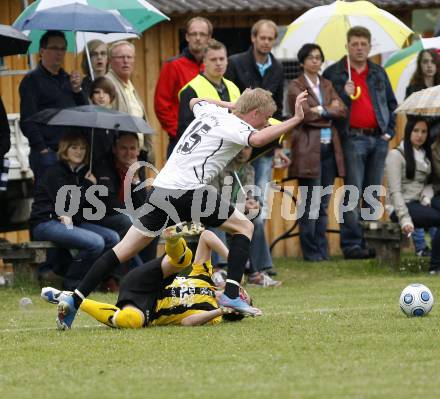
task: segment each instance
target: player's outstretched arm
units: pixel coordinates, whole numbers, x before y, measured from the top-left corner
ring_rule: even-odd
[[[227,109],[232,110],[234,107],[234,103],[230,102],[212,99],[198,98],[194,98],[190,100],[189,106],[191,110],[192,110],[195,104],[201,101],[205,101],[209,103],[217,105]]]
[[[302,122],[304,118],[304,114],[303,110],[302,105],[307,99],[308,91],[304,91],[297,96],[295,106],[295,115],[291,118],[279,124],[275,125],[269,126],[258,131],[252,133],[249,138],[249,144],[253,147],[262,147],[267,144],[276,140],[284,134],[287,133]]]
[[[181,321],[181,325],[184,326],[196,326],[205,324],[218,317],[224,314],[224,310],[221,308],[219,308],[214,310],[201,312],[202,313],[197,313],[189,316],[185,318]]]

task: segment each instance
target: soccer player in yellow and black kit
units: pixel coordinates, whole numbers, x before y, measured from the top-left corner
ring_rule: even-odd
[[[228,314],[230,318],[238,315],[231,315],[232,309],[218,306],[217,296],[222,294],[216,288],[211,278],[212,273],[211,256],[212,249],[226,258],[229,251],[222,242],[211,231],[204,231],[200,237],[191,271],[188,276],[177,276],[179,272],[191,264],[192,253],[182,236],[166,239],[166,255],[151,261],[133,270],[126,275],[121,282],[119,295],[116,305],[108,304],[85,299],[79,308],[99,321],[111,327],[126,328],[139,328],[151,325],[155,326],[164,325],[177,325],[192,326],[206,324],[217,324],[222,321],[222,316]],[[53,288],[47,287],[42,289],[42,298],[52,303],[58,303],[58,297],[63,293]],[[242,298],[249,300],[247,294],[242,290]]]

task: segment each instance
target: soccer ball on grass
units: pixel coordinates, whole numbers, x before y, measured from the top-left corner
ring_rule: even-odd
[[[406,315],[410,317],[417,316],[424,316],[430,312],[434,303],[434,298],[429,288],[422,284],[411,284],[404,288],[400,296],[399,304],[401,309]]]

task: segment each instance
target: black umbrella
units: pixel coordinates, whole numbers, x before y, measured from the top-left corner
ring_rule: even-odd
[[[31,42],[26,35],[12,27],[8,25],[4,25],[0,24],[0,57],[19,54],[23,54],[27,52],[29,45],[30,47]]]
[[[93,149],[94,141],[94,128],[146,134],[154,134],[154,130],[150,127],[144,119],[122,112],[112,110],[102,107],[93,105],[80,106],[62,109],[46,109],[32,116],[29,120],[50,125],[92,128],[91,141],[91,150]],[[92,167],[92,155],[90,158],[90,170]]]

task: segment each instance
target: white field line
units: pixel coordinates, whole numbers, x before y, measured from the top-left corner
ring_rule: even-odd
[[[302,310],[274,312],[264,313],[263,316],[277,316],[294,315],[310,313],[331,313],[353,311],[366,311],[374,309],[382,308],[383,306],[376,305],[378,306],[358,307],[348,307],[326,308],[306,309]],[[52,327],[40,327],[18,328],[12,328],[0,329],[0,333],[11,333],[33,331],[47,331],[54,330],[57,328],[54,326]],[[95,324],[93,325],[82,325],[73,329],[90,329],[99,327],[100,328],[108,328],[101,324]]]

